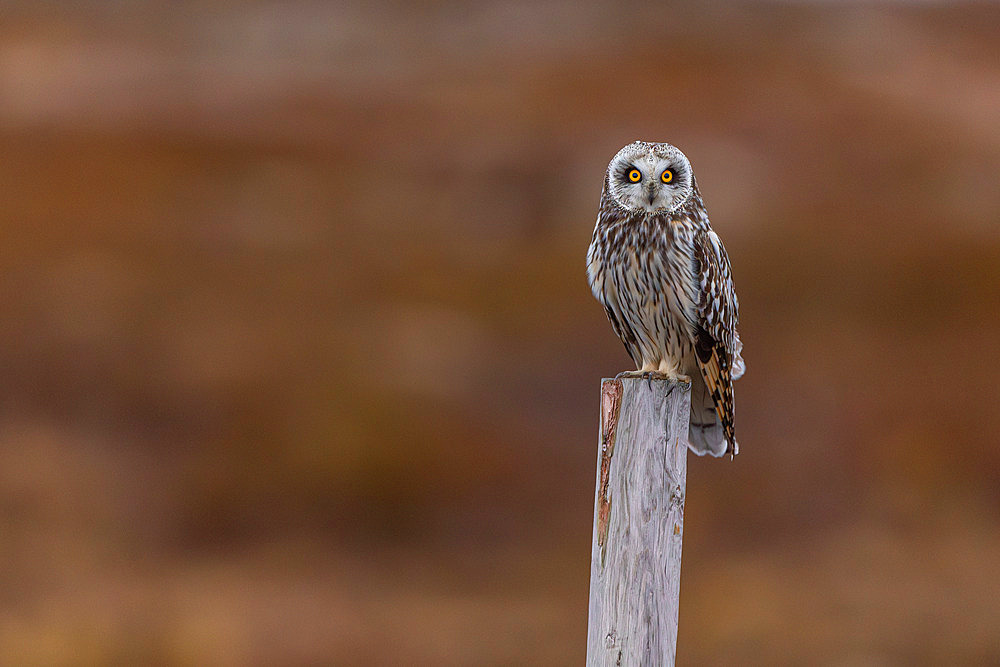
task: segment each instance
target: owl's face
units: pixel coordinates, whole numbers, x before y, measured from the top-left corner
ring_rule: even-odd
[[[689,161],[680,150],[669,144],[637,141],[622,148],[609,164],[607,175],[609,193],[620,205],[632,212],[642,211],[650,213],[672,212],[685,203],[693,191],[693,174]]]

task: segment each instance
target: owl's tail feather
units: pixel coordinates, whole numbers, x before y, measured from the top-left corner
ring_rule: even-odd
[[[689,447],[695,454],[702,456],[709,454],[716,457],[723,457],[727,451],[727,444],[723,427],[719,421],[711,395],[700,373],[692,373],[691,404],[689,430]]]

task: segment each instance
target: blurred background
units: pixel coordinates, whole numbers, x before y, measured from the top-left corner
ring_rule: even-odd
[[[0,26],[0,378],[0,664],[582,664],[585,650],[600,377],[628,368],[628,358],[587,286],[583,267],[607,162],[633,139],[670,141],[688,154],[735,271],[748,372],[736,387],[741,454],[735,462],[690,458],[678,657],[682,664],[983,664],[1000,662],[1000,413],[995,378],[1000,356],[1000,56],[1000,6],[989,4],[542,2],[486,3],[3,2]]]

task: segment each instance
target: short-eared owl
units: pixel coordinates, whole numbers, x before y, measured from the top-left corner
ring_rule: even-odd
[[[689,447],[699,455],[709,453],[715,456],[739,453],[734,428],[733,381],[741,377],[746,367],[741,356],[742,344],[737,332],[738,303],[731,276],[729,257],[718,235],[712,229],[689,161],[681,151],[667,143],[634,142],[622,148],[608,165],[596,225],[587,258],[588,279],[594,295],[603,304],[616,334],[620,337],[638,370],[623,375],[664,378],[691,382]]]

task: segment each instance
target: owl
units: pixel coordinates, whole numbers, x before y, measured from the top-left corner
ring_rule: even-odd
[[[688,158],[671,144],[636,141],[622,148],[609,164],[605,177],[597,222],[587,256],[587,275],[592,292],[605,308],[609,321],[638,369],[619,376],[669,379],[692,385],[688,446],[698,455],[735,456],[739,448],[735,437],[733,382],[743,375],[742,343],[737,332],[738,302],[733,283],[728,255],[718,235],[712,229]]]

